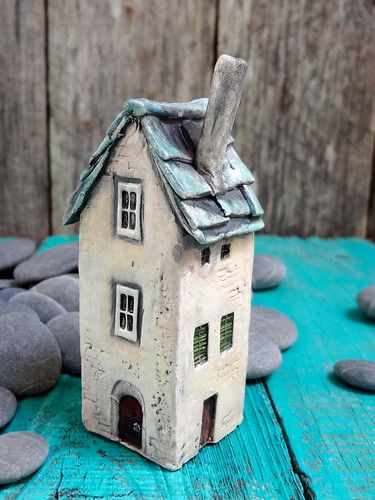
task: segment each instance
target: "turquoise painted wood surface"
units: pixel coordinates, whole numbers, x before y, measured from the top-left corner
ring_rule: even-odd
[[[32,430],[46,437],[51,447],[50,457],[44,466],[31,478],[0,489],[0,499],[143,498],[169,499],[184,498],[225,498],[298,499],[315,497],[324,499],[375,498],[375,438],[374,425],[375,395],[351,389],[337,382],[331,375],[334,362],[345,357],[374,358],[374,337],[375,323],[366,320],[356,311],[355,296],[359,289],[375,280],[375,246],[368,242],[353,239],[329,240],[286,238],[259,236],[257,240],[257,251],[280,256],[288,265],[288,277],[278,289],[254,294],[254,303],[275,307],[291,316],[299,327],[299,341],[284,354],[282,367],[265,381],[247,384],[244,422],[238,429],[219,444],[206,447],[198,456],[177,472],[169,472],[117,444],[85,431],[80,420],[80,380],[66,375],[60,377],[58,384],[47,394],[22,400],[14,420],[3,431]],[[43,249],[66,240],[55,237],[44,244]]]
[[[375,246],[369,242],[352,239],[328,240],[267,237],[257,238],[256,252],[269,252],[280,257],[288,267],[288,279],[276,290],[254,294],[254,304],[275,307],[292,317],[300,332],[298,343],[284,356],[282,367],[266,383],[274,404],[281,418],[299,467],[310,479],[310,486],[319,498],[329,499],[364,498],[375,498],[375,395],[350,388],[338,382],[331,374],[335,362],[347,358],[371,359],[375,362],[375,322],[364,318],[357,309],[355,299],[359,289],[375,282]]]

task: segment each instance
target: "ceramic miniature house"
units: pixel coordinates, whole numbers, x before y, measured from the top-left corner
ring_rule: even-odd
[[[80,318],[83,400],[83,420],[87,429],[121,443],[169,469],[175,470],[195,455],[205,443],[218,441],[236,428],[242,419],[247,357],[253,251],[253,233],[263,227],[262,210],[251,186],[254,178],[235,151],[230,133],[239,102],[246,62],[222,55],[216,66],[209,99],[200,99],[186,103],[163,103],[140,99],[130,99],[108,130],[105,138],[91,159],[89,168],[82,173],[79,186],[70,198],[64,223],[69,224],[80,220]]]

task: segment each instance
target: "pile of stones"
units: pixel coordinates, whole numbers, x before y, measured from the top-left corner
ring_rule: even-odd
[[[0,429],[4,427],[12,420],[17,408],[17,398],[27,397],[43,393],[55,384],[61,372],[68,373],[75,376],[80,376],[79,317],[78,242],[69,243],[35,254],[36,244],[29,239],[11,238],[0,244]],[[11,432],[0,435],[0,484],[19,480],[37,470],[48,457],[48,445],[44,438],[30,432]]]
[[[278,368],[282,361],[282,352],[292,346],[297,338],[297,329],[293,321],[284,314],[272,308],[259,306],[252,306],[251,317],[249,329],[249,350],[247,372],[247,380],[252,380],[268,376]],[[279,259],[270,255],[264,254],[256,254],[254,258],[252,286],[253,291],[268,290],[276,287],[285,279],[287,272],[285,264]]]
[[[352,386],[361,389],[369,391],[375,391],[375,362],[361,359],[346,359],[336,363],[334,367],[334,373],[339,379]],[[359,292],[357,296],[357,305],[363,315],[371,320],[375,320],[375,285],[371,285]]]

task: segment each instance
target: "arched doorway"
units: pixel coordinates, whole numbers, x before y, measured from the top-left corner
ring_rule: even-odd
[[[138,448],[142,448],[142,434],[143,414],[142,407],[138,400],[134,396],[124,395],[119,401],[118,434],[119,440]]]

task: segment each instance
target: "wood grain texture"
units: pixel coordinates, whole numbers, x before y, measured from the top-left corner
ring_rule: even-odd
[[[348,387],[330,375],[335,362],[348,356],[374,360],[373,323],[361,316],[355,305],[355,296],[358,290],[375,280],[375,245],[357,239],[342,239],[334,241],[258,236],[256,242],[258,252],[274,253],[287,263],[288,275],[279,288],[254,294],[254,303],[276,308],[288,314],[295,322],[300,333],[297,343],[283,354],[283,364],[266,382],[266,390],[261,382],[249,384],[246,389],[244,421],[236,431],[216,445],[208,446],[194,459],[177,472],[168,472],[127,449],[84,430],[80,414],[81,395],[79,379],[64,375],[49,393],[20,401],[15,419],[2,431],[30,430],[43,435],[49,443],[51,452],[47,463],[32,477],[0,489],[0,499],[59,498],[153,498],[164,499],[187,498],[263,498],[310,498],[371,499],[375,497],[374,404],[374,395]],[[42,249],[68,241],[67,237],[54,236],[45,242]]]
[[[347,358],[375,360],[374,324],[359,312],[356,305],[356,295],[363,287],[375,282],[375,245],[365,241],[350,239],[325,241],[314,238],[305,241],[294,238],[263,237],[256,238],[256,252],[271,252],[286,263],[288,271],[287,278],[280,287],[269,292],[255,293],[253,304],[273,307],[285,313],[294,320],[299,331],[299,337],[295,345],[288,351],[284,353],[282,366],[267,382],[268,389],[283,425],[299,467],[310,479],[310,486],[318,499],[375,499],[375,449],[374,445],[375,411],[374,394],[352,388],[338,381],[332,374],[334,363]]]
[[[49,33],[49,83],[51,118],[50,124],[53,215],[53,232],[62,232],[61,222],[68,196],[76,186],[80,174],[103,137],[106,128],[120,111],[124,101],[131,97],[145,97],[161,100],[187,100],[208,94],[214,59],[216,1],[212,0],[196,0],[189,2],[170,0],[83,0],[79,2],[72,0],[49,0],[48,5]]]
[[[0,205],[1,209],[0,234],[6,235],[27,236],[40,240],[49,233],[49,181],[47,157],[46,67],[45,62],[45,22],[44,1],[21,2],[16,0],[4,0],[1,4],[0,27],[0,129],[1,136],[0,157]]]
[[[7,426],[6,431],[29,430],[41,435],[49,442],[50,455],[44,466],[32,477],[0,490],[0,499],[16,498],[22,500],[33,498],[85,499],[150,498],[165,500],[186,499],[231,499],[260,498],[264,499],[285,498],[303,499],[303,489],[298,477],[292,470],[287,449],[266,393],[260,382],[248,387],[246,393],[246,413],[245,420],[239,429],[216,445],[207,445],[198,456],[176,472],[170,472],[149,461],[138,454],[120,445],[85,430],[81,421],[81,391],[79,379],[63,375],[54,389],[47,394],[20,401],[16,418]]]
[[[219,7],[218,52],[242,57],[249,62],[249,71],[236,123],[235,137],[245,160],[255,171],[259,188],[260,200],[265,210],[266,230],[274,233],[324,236],[365,235],[366,230],[371,170],[374,124],[373,104],[375,44],[374,31],[374,9],[371,0],[338,0],[312,2],[304,1],[220,0]]]

